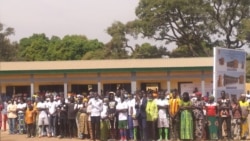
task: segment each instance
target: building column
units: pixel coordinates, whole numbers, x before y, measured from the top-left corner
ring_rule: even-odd
[[[167,71],[167,90],[170,94],[171,90],[171,82],[170,71]]]
[[[31,77],[30,80],[31,78],[30,89],[30,96],[32,97],[34,94],[34,75],[32,73],[30,77]]]
[[[201,92],[203,96],[206,95],[205,90],[205,74],[203,69],[201,72]]]
[[[67,98],[68,90],[68,83],[67,74],[65,72],[64,77],[64,98]]]
[[[131,94],[134,93],[134,95],[137,89],[136,88],[137,83],[136,85],[136,72],[131,72]]]
[[[97,90],[99,95],[101,95],[101,88],[102,90],[101,83],[101,74],[99,72],[97,75],[97,82],[98,80],[97,85],[97,89],[99,90]]]

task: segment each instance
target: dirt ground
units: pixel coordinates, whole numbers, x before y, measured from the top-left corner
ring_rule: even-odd
[[[27,138],[27,136],[25,135],[13,134],[15,135],[9,135],[7,131],[1,131],[0,134],[0,141],[58,141],[63,140],[61,141],[66,141],[70,140],[71,141],[75,140],[82,141],[89,141],[87,140],[82,140],[75,138],[76,139],[63,138],[65,139],[54,138],[50,137],[52,138],[44,137],[40,138],[36,137],[32,138]]]

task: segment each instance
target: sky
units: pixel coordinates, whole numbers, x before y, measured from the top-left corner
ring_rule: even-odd
[[[106,32],[107,28],[112,25],[113,22],[118,21],[125,23],[132,20],[136,19],[135,10],[138,4],[139,0],[0,0],[0,22],[6,27],[13,27],[16,33],[9,38],[13,41],[18,41],[22,38],[29,37],[36,33],[45,33],[46,37],[51,37],[53,35],[58,36],[62,38],[66,35],[84,35],[91,39],[97,39],[102,42],[107,43],[111,38]]]

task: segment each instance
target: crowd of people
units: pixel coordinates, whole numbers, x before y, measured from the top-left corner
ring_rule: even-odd
[[[9,134],[27,134],[27,138],[34,137],[43,137],[74,138],[87,139],[95,141],[113,139],[124,141],[131,140],[151,141],[158,140],[208,140],[233,139],[240,140],[249,139],[249,105],[250,95],[242,94],[238,100],[236,96],[230,99],[226,96],[225,90],[221,92],[221,97],[216,100],[212,95],[206,98],[202,97],[202,93],[197,91],[194,95],[186,92],[179,94],[177,89],[171,92],[163,91],[156,92],[150,91],[138,91],[131,95],[125,91],[109,92],[104,95],[99,95],[97,92],[91,91],[86,95],[71,95],[66,100],[63,96],[57,95],[51,95],[28,98],[25,102],[22,98],[16,99],[11,99],[1,104],[0,108],[3,114],[7,116],[9,128]],[[3,129],[6,130],[6,124]]]

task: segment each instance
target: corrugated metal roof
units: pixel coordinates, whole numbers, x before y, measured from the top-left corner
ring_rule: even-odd
[[[89,69],[117,69],[128,68],[126,69],[133,68],[176,68],[180,67],[183,68],[188,67],[186,68],[193,67],[212,67],[213,65],[213,58],[211,57],[198,57],[196,58],[171,58],[149,59],[133,59],[111,60],[88,60],[66,61],[45,61],[23,62],[0,62],[0,71],[23,71],[42,70],[68,70]]]

